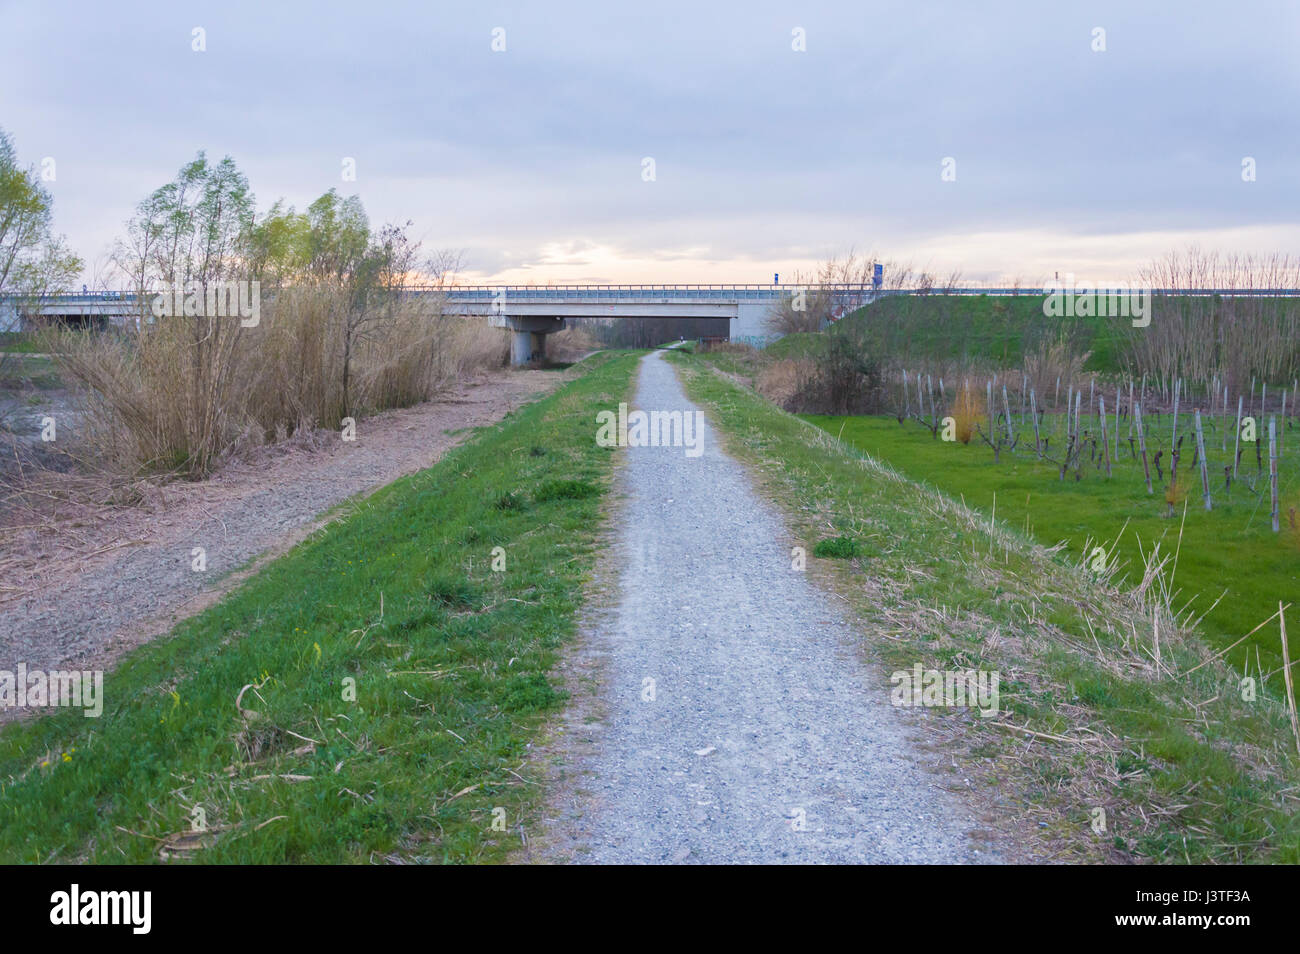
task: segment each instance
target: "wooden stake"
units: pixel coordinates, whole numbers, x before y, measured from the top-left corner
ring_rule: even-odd
[[[1234,455],[1232,464],[1233,470],[1233,479],[1236,480],[1238,475],[1238,459],[1240,455],[1239,449],[1240,441],[1243,398],[1239,395],[1236,423],[1234,446]]]
[[[1175,384],[1173,400],[1173,418],[1171,444],[1171,455],[1177,447],[1177,427],[1180,391],[1180,383],[1176,381]]]
[[[1117,464],[1119,460],[1120,422],[1121,392],[1121,387],[1117,384],[1115,408],[1114,407],[1115,418],[1114,441],[1114,459]]]
[[[1106,474],[1108,478],[1111,476],[1111,464],[1106,425],[1106,413],[1104,401],[1104,395],[1099,400],[1101,439]]]
[[[1203,489],[1203,498],[1204,506],[1207,511],[1212,510],[1212,500],[1209,485],[1208,470],[1203,437],[1201,414],[1199,408],[1195,411],[1195,432]]]
[[[1276,417],[1269,416],[1269,451],[1272,529],[1275,533],[1279,531],[1278,476],[1278,461],[1276,431]]]
[[[1223,393],[1222,409],[1223,419],[1222,442],[1222,449],[1226,454],[1226,438],[1228,418],[1228,388],[1224,384]]]
[[[1035,393],[1032,388],[1029,393],[1030,407],[1030,411],[1033,424],[1035,441],[1035,449],[1039,459],[1042,460],[1042,452],[1039,431],[1039,425],[1036,404]]]
[[[1300,754],[1300,721],[1297,716],[1294,687],[1291,669],[1283,605],[1279,601],[1279,615],[1283,660],[1284,664],[1283,668],[1290,720],[1297,745],[1297,750]]]
[[[1133,436],[1133,411],[1134,405],[1133,384],[1133,380],[1130,376],[1129,385],[1128,401],[1129,417],[1129,422],[1128,437],[1130,441]]]
[[[1004,409],[1006,420],[1006,428],[1009,443],[1014,443],[1014,437],[1012,423],[1012,417],[1010,411],[1007,390],[1005,384],[1002,387],[1002,394],[1004,401]]]
[[[995,427],[994,423],[995,417],[995,413],[992,395],[992,379],[987,382],[986,396],[989,419],[989,434],[990,440],[995,440]]]
[[[1147,490],[1149,494],[1153,492],[1148,459],[1144,436],[1141,407],[1139,403],[1134,406],[1134,413],[1141,456],[1143,464]]]

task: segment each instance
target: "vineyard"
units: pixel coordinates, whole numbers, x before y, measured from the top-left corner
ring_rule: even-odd
[[[1283,663],[1277,611],[1300,593],[1300,435],[1292,387],[1276,393],[1260,386],[1235,396],[1216,387],[1186,394],[1178,380],[1168,395],[1138,379],[1075,387],[1074,382],[1055,383],[1041,397],[1026,375],[951,383],[911,371],[890,390],[898,411],[891,416],[806,416],[808,420],[911,477],[932,484],[1048,546],[1063,544],[1063,554],[1105,576],[1155,588],[1187,623],[1197,623],[1238,668],[1267,678]]]

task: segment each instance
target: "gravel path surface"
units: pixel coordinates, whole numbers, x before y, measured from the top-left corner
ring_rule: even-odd
[[[682,448],[628,448],[619,481],[626,498],[619,513],[614,554],[617,603],[583,640],[582,654],[601,660],[581,681],[600,686],[586,716],[566,730],[589,741],[577,767],[576,790],[558,798],[539,845],[562,859],[594,863],[716,863],[973,862],[998,860],[985,845],[973,845],[968,834],[976,825],[964,800],[946,789],[915,739],[916,732],[888,702],[889,683],[859,660],[860,637],[828,595],[791,568],[791,538],[776,510],[756,494],[743,467],[722,453],[711,429],[706,429],[703,456],[688,458]],[[635,406],[647,410],[696,410],[661,354],[643,360]]]
[[[5,588],[18,591],[0,601],[0,670],[13,670],[20,661],[30,668],[108,668],[124,651],[167,630],[177,621],[214,602],[244,575],[229,572],[257,557],[282,552],[306,537],[334,505],[430,465],[475,428],[495,422],[515,407],[557,386],[568,377],[559,371],[499,371],[458,387],[438,401],[359,420],[355,442],[342,442],[336,433],[317,433],[315,448],[280,446],[263,448],[254,460],[231,464],[208,481],[165,485],[151,507],[120,508],[86,526],[64,525],[7,538],[0,552]],[[192,550],[203,547],[207,569],[193,570]],[[0,711],[0,722],[16,713]]]

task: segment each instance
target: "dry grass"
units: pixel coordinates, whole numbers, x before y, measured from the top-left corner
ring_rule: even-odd
[[[789,358],[780,360],[766,366],[758,373],[755,384],[756,390],[769,400],[786,410],[794,409],[800,395],[804,393],[817,374],[816,362],[809,358]]]
[[[209,474],[220,458],[238,446],[282,440],[302,429],[338,427],[344,417],[428,401],[453,382],[478,369],[504,364],[507,344],[505,334],[480,322],[442,315],[437,301],[394,301],[358,318],[345,292],[335,288],[312,286],[286,289],[262,308],[260,325],[246,329],[230,318],[163,318],[120,333],[93,333],[50,330],[46,349],[57,354],[61,372],[85,397],[84,431],[96,458],[112,472],[127,474],[164,472],[195,479]]]
[[[556,361],[575,361],[593,351],[601,349],[602,345],[592,334],[589,328],[575,322],[570,322],[564,330],[548,336],[547,345],[547,356]]]
[[[954,420],[955,438],[965,445],[969,443],[979,422],[983,420],[987,412],[981,397],[966,386],[961,389],[951,407],[950,415]]]
[[[1042,340],[1024,356],[1023,379],[1027,377],[1029,386],[1034,390],[1040,408],[1045,406],[1044,400],[1047,395],[1054,393],[1058,382],[1076,386],[1087,377],[1083,371],[1090,353],[1079,351],[1067,335],[1063,333],[1054,338]]]

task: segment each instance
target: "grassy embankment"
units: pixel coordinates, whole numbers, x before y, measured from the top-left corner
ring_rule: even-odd
[[[0,731],[0,862],[147,862],[168,856],[205,862],[492,861],[505,856],[538,793],[519,773],[542,716],[561,701],[548,676],[558,648],[572,630],[583,578],[593,559],[600,498],[606,487],[614,455],[594,444],[594,409],[627,400],[636,357],[608,352],[594,357],[585,375],[482,432],[430,468],[347,505],[344,515],[168,637],[133,652],[105,681],[106,712],[97,720],[66,710]],[[504,573],[492,570],[496,547],[505,560]]]
[[[1038,545],[1018,528],[994,521],[776,407],[713,373],[706,356],[674,356],[690,392],[728,436],[731,451],[755,463],[767,490],[785,504],[810,555],[826,539],[847,538],[855,555],[851,560],[815,560],[875,635],[863,647],[888,670],[912,667],[1000,672],[1003,713],[983,720],[967,709],[928,710],[927,731],[954,753],[961,775],[974,780],[1010,827],[1032,827],[1065,858],[1173,861],[1300,861],[1300,818],[1295,811],[1296,747],[1284,709],[1271,691],[1245,702],[1238,673],[1214,657],[1199,635],[1176,626],[1156,583],[1134,591]],[[880,692],[892,688],[882,672]]]
[[[1253,443],[1243,455],[1239,474],[1257,481],[1258,495],[1241,478],[1226,492],[1222,464],[1232,458],[1232,441],[1225,457],[1217,433],[1206,433],[1213,510],[1204,511],[1199,472],[1190,468],[1191,454],[1186,440],[1172,519],[1166,497],[1171,426],[1167,416],[1149,430],[1148,454],[1164,449],[1163,485],[1152,466],[1153,494],[1147,494],[1141,460],[1131,455],[1125,427],[1121,424],[1120,456],[1107,479],[1098,462],[1086,461],[1080,481],[1071,472],[1061,481],[1057,465],[1036,459],[1031,435],[1014,456],[1004,451],[996,464],[989,446],[972,441],[969,445],[935,439],[928,430],[910,419],[902,426],[892,417],[839,417],[810,415],[806,419],[855,447],[895,467],[908,478],[933,485],[979,511],[1025,531],[1047,547],[1065,541],[1068,558],[1079,561],[1099,544],[1114,552],[1121,565],[1120,579],[1132,585],[1141,580],[1146,559],[1158,543],[1162,555],[1177,556],[1176,572],[1170,574],[1177,593],[1174,603],[1194,620],[1205,614],[1201,629],[1215,648],[1227,648],[1276,611],[1279,600],[1300,603],[1300,534],[1290,529],[1287,507],[1300,507],[1300,435],[1292,431],[1284,445],[1279,479],[1283,532],[1274,534],[1270,525],[1266,449],[1262,478],[1258,474]],[[1275,671],[1282,664],[1279,630],[1275,622],[1237,645],[1227,657],[1240,669]],[[1049,415],[1053,449],[1061,445],[1064,426]],[[1291,613],[1293,635],[1300,634],[1299,608]],[[1191,429],[1184,415],[1179,426],[1184,433]],[[1293,639],[1293,652],[1300,652],[1300,639]]]
[[[963,360],[1017,368],[1037,345],[1064,337],[1072,341],[1077,352],[1089,354],[1082,370],[1109,374],[1118,372],[1128,332],[1122,319],[1091,317],[1048,318],[1044,315],[1042,295],[1006,296],[925,296],[888,296],[841,321],[843,328],[861,335],[874,353],[932,360]]]

